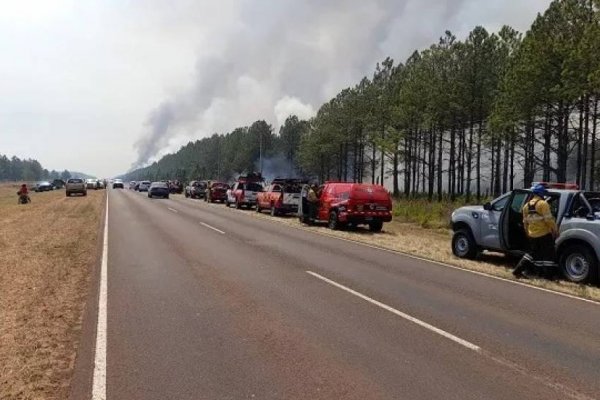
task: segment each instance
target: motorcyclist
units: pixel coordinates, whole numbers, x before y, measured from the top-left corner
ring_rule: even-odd
[[[24,204],[32,202],[28,194],[29,192],[26,184],[22,184],[17,194],[19,196],[18,203],[20,204]]]

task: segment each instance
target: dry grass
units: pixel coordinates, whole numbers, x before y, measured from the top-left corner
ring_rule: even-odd
[[[65,197],[64,190],[42,193],[31,193],[32,203],[27,205],[17,205],[16,185],[0,185],[0,298],[0,398],[4,400],[13,399],[66,399],[70,378],[72,373],[92,264],[96,257],[99,221],[104,200],[104,191],[90,192],[87,197]]]
[[[260,218],[271,219],[298,228],[326,235],[364,243],[442,263],[510,280],[515,280],[511,272],[516,261],[499,254],[484,253],[479,260],[475,261],[460,259],[453,255],[451,249],[451,231],[444,228],[432,229],[424,228],[417,223],[393,222],[384,225],[382,233],[372,233],[365,229],[359,228],[352,231],[333,231],[323,226],[307,226],[300,224],[297,218],[293,217],[278,218],[274,219],[267,214],[258,214],[252,211],[251,215]],[[527,284],[593,300],[600,301],[600,288],[561,281],[551,281],[543,279],[533,279],[525,281]],[[235,210],[241,212],[251,214],[246,211]]]

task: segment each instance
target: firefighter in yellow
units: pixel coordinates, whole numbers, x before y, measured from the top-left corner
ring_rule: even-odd
[[[534,194],[533,198],[526,203],[522,209],[524,226],[530,245],[530,251],[524,255],[513,272],[514,276],[518,278],[523,276],[530,272],[544,275],[551,278],[554,274],[556,265],[555,241],[559,234],[555,219],[551,213],[550,207],[545,198],[547,194],[546,188],[542,185],[538,183],[532,190]]]

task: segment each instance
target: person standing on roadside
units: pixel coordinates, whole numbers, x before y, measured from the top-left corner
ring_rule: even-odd
[[[530,271],[542,274],[549,278],[553,276],[556,265],[555,242],[559,234],[557,225],[554,217],[551,213],[550,207],[545,198],[548,194],[546,188],[541,184],[537,184],[533,189],[534,196],[525,204],[522,210],[524,227],[530,246],[530,251],[523,256],[513,272],[513,275],[518,278],[525,276]]]
[[[310,188],[307,195],[307,199],[309,207],[309,221],[313,223],[316,219],[317,218],[317,214],[319,198],[317,194],[317,185],[313,184]]]

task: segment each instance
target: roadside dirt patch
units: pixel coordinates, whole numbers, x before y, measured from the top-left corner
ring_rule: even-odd
[[[432,229],[424,228],[415,223],[407,223],[393,222],[385,224],[382,233],[372,233],[367,229],[359,228],[349,231],[333,231],[323,226],[307,226],[300,223],[296,217],[292,216],[274,218],[265,213],[257,213],[253,211],[231,209],[232,211],[245,213],[253,217],[267,219],[316,233],[363,243],[423,258],[429,260],[443,263],[477,272],[510,280],[515,280],[511,272],[517,261],[496,253],[484,253],[479,260],[474,261],[459,259],[453,255],[450,247],[451,239],[451,231],[447,229]],[[530,279],[522,282],[534,286],[593,300],[600,301],[600,288],[591,286],[575,284],[564,281],[551,281],[543,279]],[[210,204],[215,207],[223,207],[218,204]]]
[[[89,191],[87,197],[65,197],[64,190],[31,194],[32,204],[17,206],[16,185],[1,185],[0,193],[0,398],[4,400],[13,399],[66,399],[74,363],[92,264],[97,256],[96,252],[100,219],[105,199],[105,191]]]

